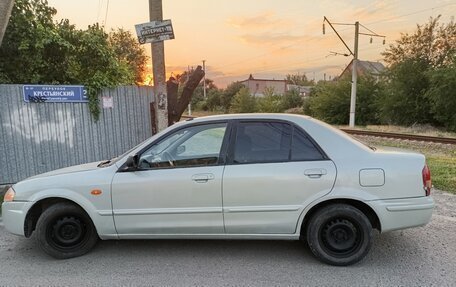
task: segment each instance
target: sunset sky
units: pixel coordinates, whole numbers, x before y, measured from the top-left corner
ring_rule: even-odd
[[[176,39],[165,42],[165,49],[167,72],[179,73],[191,66],[201,65],[201,60],[205,59],[207,66],[207,77],[213,79],[219,87],[223,87],[233,81],[246,79],[250,73],[257,78],[268,78],[283,79],[287,73],[305,73],[311,79],[321,80],[326,72],[327,78],[339,75],[352,58],[340,56],[331,56],[329,51],[347,53],[346,49],[327,24],[326,35],[322,34],[323,15],[333,22],[350,23],[357,21],[377,33],[386,36],[386,45],[382,46],[382,38],[374,38],[372,45],[368,36],[361,36],[359,43],[359,58],[363,60],[382,61],[380,53],[402,33],[413,32],[417,23],[421,24],[427,22],[431,16],[442,15],[441,22],[449,22],[456,13],[456,0],[442,0],[425,1],[419,0],[394,1],[326,0],[317,1],[297,0],[274,1],[270,0],[253,1],[239,0],[195,0],[191,1],[163,0],[164,19],[172,19]],[[122,27],[134,32],[134,25],[149,21],[148,0],[80,0],[76,1],[60,0],[49,0],[49,4],[59,10],[56,19],[67,18],[80,29],[97,22],[104,24],[107,29]],[[353,46],[354,26],[335,26],[351,49]],[[143,45],[150,56],[150,45]],[[361,31],[368,32],[361,27]]]

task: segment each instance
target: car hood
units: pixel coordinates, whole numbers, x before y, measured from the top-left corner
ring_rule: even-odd
[[[78,193],[89,190],[94,187],[108,190],[113,176],[118,168],[116,165],[111,165],[104,167],[97,167],[100,162],[91,163],[73,166],[52,171],[34,176],[23,180],[13,185],[13,188],[16,192],[15,200],[30,201],[35,201],[40,193],[53,193],[61,196],[72,193]]]
[[[33,176],[27,179],[33,179],[47,177],[65,174],[74,173],[93,170],[99,168],[97,167],[100,162],[96,161],[98,162],[95,162],[84,164],[72,166],[55,170],[37,175]]]

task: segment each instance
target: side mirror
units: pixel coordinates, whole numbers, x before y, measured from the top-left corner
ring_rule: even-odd
[[[129,156],[126,161],[119,170],[125,172],[130,171],[134,171],[138,170],[138,156],[136,155],[134,156]]]

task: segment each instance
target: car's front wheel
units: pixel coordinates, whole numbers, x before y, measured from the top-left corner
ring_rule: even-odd
[[[65,259],[80,256],[86,253],[94,247],[98,240],[98,236],[95,228],[89,216],[79,207],[71,203],[61,202],[53,205],[46,209],[41,215],[38,220],[36,228],[36,238],[41,248],[48,254],[57,259]]]
[[[371,246],[372,240],[372,227],[370,222],[366,215],[358,209],[350,205],[344,204],[334,204],[324,207],[317,211],[311,218],[307,226],[307,241],[310,248],[314,255],[322,261],[332,265],[344,266],[356,263],[366,256]]]

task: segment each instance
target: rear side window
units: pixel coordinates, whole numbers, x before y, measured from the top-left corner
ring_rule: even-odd
[[[309,161],[324,160],[325,157],[306,134],[299,129],[294,127],[289,124],[280,122],[240,122],[237,127],[235,141],[233,159],[233,163],[259,163],[276,162],[299,161]]]
[[[234,163],[251,163],[274,162],[283,162],[289,160],[291,141],[291,126],[285,123],[263,122],[240,122],[237,128],[236,135],[236,141],[234,149]]]
[[[294,131],[292,143],[291,160],[294,161],[304,161],[321,160],[325,158],[312,142],[307,135],[300,130],[295,127]]]

